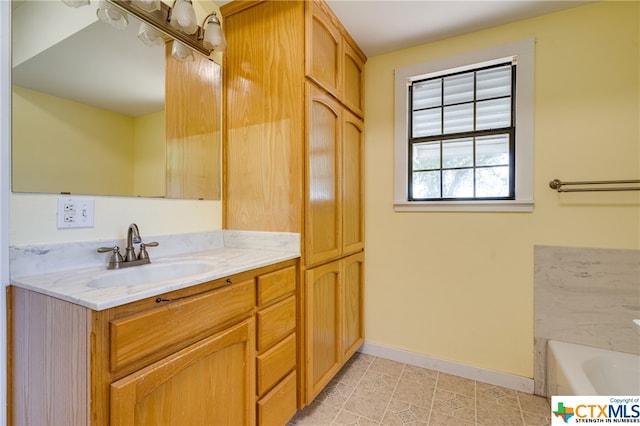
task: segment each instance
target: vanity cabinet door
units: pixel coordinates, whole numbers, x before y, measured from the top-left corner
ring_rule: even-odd
[[[318,264],[339,257],[342,250],[341,187],[341,168],[342,108],[338,102],[327,93],[319,89],[311,83],[307,83],[309,132],[307,138],[307,149],[308,155],[306,173],[307,196],[305,210],[305,253],[307,266]]]
[[[255,320],[249,319],[205,339],[111,384],[110,425],[116,425],[250,425],[255,424]]]
[[[341,176],[342,202],[342,255],[355,253],[364,249],[364,124],[356,115],[345,109],[343,113],[342,134],[342,172]]]
[[[310,403],[334,376],[342,365],[341,334],[341,322],[340,261],[336,261],[306,271],[305,294],[306,362],[306,402]]]
[[[344,87],[342,100],[345,105],[360,117],[364,117],[364,68],[365,62],[352,45],[344,39],[343,44],[343,60],[342,64],[343,70],[343,85]]]
[[[364,342],[363,311],[364,266],[364,253],[361,252],[345,258],[342,262],[342,300],[343,313],[342,318],[343,322],[342,327],[342,352],[344,360],[348,360]]]
[[[360,252],[344,258],[306,271],[305,296],[306,368],[306,403],[309,404],[327,384],[344,364],[362,344],[364,340],[363,317],[364,253]]]

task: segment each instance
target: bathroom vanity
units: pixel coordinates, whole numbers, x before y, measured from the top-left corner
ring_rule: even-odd
[[[295,414],[297,401],[297,309],[299,253],[222,247],[192,255],[161,258],[149,265],[132,267],[130,271],[104,271],[102,266],[15,278],[17,285],[10,286],[10,424],[128,425],[147,424],[284,424]],[[145,282],[120,287],[103,279],[109,274],[117,280],[138,268],[163,268],[167,264],[176,269],[199,262],[204,264],[208,258],[212,263],[212,269],[184,279],[160,280],[155,291]],[[95,288],[81,290],[83,282]]]
[[[120,270],[106,271],[107,253],[98,258],[102,268],[77,269],[77,258],[102,246],[115,247],[103,242],[83,251],[65,252],[55,262],[73,261],[68,270],[49,271],[38,267],[42,257],[52,257],[49,249],[25,249],[34,261],[11,258],[12,284],[10,291],[10,424],[180,424],[283,425],[298,409],[312,402],[364,341],[363,306],[364,284],[364,69],[366,57],[324,1],[260,1],[227,2],[221,9],[228,46],[225,55],[223,138],[223,227],[249,232],[295,234],[294,249],[271,256],[264,247],[245,253],[236,245],[228,252],[226,231],[224,247],[210,254],[215,273],[209,273],[202,253],[178,265],[197,278],[179,279],[163,250],[171,246],[160,240],[160,245],[149,252],[154,266],[144,265],[131,268],[147,268],[153,280],[142,281]],[[167,116],[179,115],[186,103],[168,99]],[[201,93],[189,79],[174,79],[182,87],[187,80],[194,92]],[[237,268],[234,256],[240,253],[244,262]]]

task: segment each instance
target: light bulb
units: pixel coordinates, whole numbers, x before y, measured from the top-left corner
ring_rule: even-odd
[[[203,38],[203,44],[206,48],[211,49],[215,51],[221,51],[225,50],[226,46],[226,40],[224,34],[222,30],[219,22],[215,16],[205,24],[205,30]]]
[[[173,40],[172,51],[172,57],[181,62],[190,61],[194,60],[193,50],[188,47],[182,43],[176,40]]]
[[[193,5],[187,0],[176,0],[175,4],[171,11],[170,25],[188,34],[194,34],[198,28],[197,19]]]
[[[127,27],[128,21],[126,13],[117,8],[104,0],[100,0],[96,13],[98,18],[102,21],[118,29],[123,29]]]
[[[150,47],[164,45],[165,43],[164,37],[162,33],[151,26],[145,23],[141,23],[140,28],[138,34],[138,38],[146,45]]]

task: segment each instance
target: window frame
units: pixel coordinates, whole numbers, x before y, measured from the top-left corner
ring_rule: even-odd
[[[532,212],[534,203],[533,196],[533,129],[534,39],[527,39],[506,44],[395,69],[395,110],[394,207],[396,211],[481,211]],[[517,60],[515,84],[515,199],[489,199],[485,198],[409,201],[409,153],[410,99],[408,87],[413,81],[481,68],[514,60]]]

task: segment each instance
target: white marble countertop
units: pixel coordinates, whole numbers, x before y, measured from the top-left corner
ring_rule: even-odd
[[[22,265],[17,270],[24,273],[10,278],[12,285],[48,295],[96,310],[101,310],[232,275],[238,273],[300,257],[298,234],[282,234],[260,233],[234,233],[226,233],[219,243],[201,246],[196,250],[155,257],[150,252],[152,264],[137,266],[116,270],[107,270],[103,260],[99,266],[88,266],[47,271],[45,266],[38,265],[34,266],[35,274],[28,274],[29,270]],[[103,279],[116,281],[128,273],[144,273],[145,268],[150,270],[164,264],[175,264],[177,269],[184,262],[195,262],[208,265],[205,270],[182,278],[170,279],[135,285],[102,286],[98,283]],[[21,256],[47,256],[52,257],[50,248],[21,247],[14,250],[16,263],[29,263]],[[67,247],[59,253],[68,251]]]

